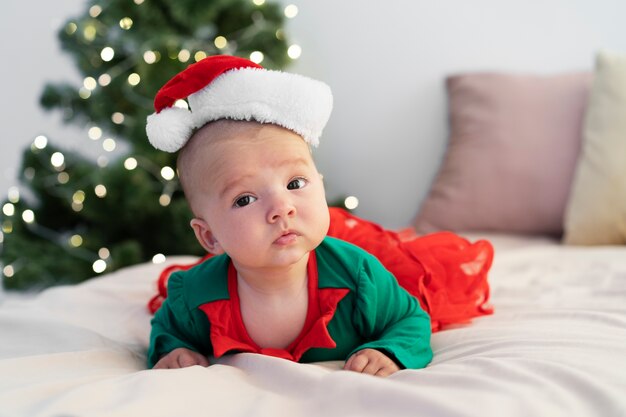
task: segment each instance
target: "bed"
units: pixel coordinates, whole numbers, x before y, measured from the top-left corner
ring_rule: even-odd
[[[385,379],[340,370],[341,362],[299,364],[280,359],[245,353],[224,357],[208,368],[195,367],[178,370],[145,370],[150,317],[146,304],[155,291],[155,278],[167,263],[186,263],[195,260],[189,257],[169,258],[166,264],[141,264],[73,286],[51,288],[34,296],[6,295],[0,305],[0,417],[75,416],[193,416],[197,415],[240,416],[381,416],[537,416],[626,416],[626,246],[577,247],[564,245],[550,238],[475,234],[469,239],[489,238],[495,246],[496,254],[490,277],[495,313],[433,334],[434,360],[423,370],[403,370]]]
[[[245,353],[222,357],[208,368],[194,367],[177,370],[146,370],[146,358],[151,316],[146,306],[157,290],[157,278],[168,265],[195,262],[192,257],[168,257],[165,264],[144,263],[92,279],[80,285],[50,288],[35,295],[0,293],[0,417],[79,416],[392,416],[549,416],[553,417],[626,416],[626,117],[626,56],[602,52],[597,57],[595,72],[544,76],[494,73],[459,74],[446,78],[451,128],[448,149],[432,187],[419,209],[411,229],[422,234],[438,230],[453,230],[473,241],[484,238],[494,243],[495,257],[489,277],[494,314],[475,318],[471,323],[457,324],[432,335],[433,361],[423,370],[403,370],[385,379],[340,370],[342,362],[299,364],[281,359]]]

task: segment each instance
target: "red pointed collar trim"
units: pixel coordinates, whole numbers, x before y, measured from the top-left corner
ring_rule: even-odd
[[[334,315],[339,302],[350,290],[342,288],[333,288],[319,289],[315,251],[311,251],[307,265],[308,279],[308,310],[304,326],[298,337],[285,349],[262,348],[255,343],[245,329],[241,313],[237,287],[237,273],[231,261],[228,270],[228,291],[231,299],[214,301],[198,306],[207,316],[211,324],[211,332],[210,336],[215,357],[219,357],[230,351],[258,353],[294,361],[298,361],[306,351],[312,348],[335,348],[336,344],[328,331],[327,326]]]

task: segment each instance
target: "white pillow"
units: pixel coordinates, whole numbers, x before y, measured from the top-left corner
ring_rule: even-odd
[[[564,243],[582,245],[626,244],[626,55],[602,51],[597,55],[595,74],[584,123],[582,148],[564,218]]]

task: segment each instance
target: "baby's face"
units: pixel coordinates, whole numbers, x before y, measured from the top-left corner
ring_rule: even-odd
[[[230,137],[217,140],[206,148],[206,164],[196,169],[195,175],[202,175],[206,180],[197,181],[194,209],[198,218],[206,222],[212,236],[238,267],[259,268],[285,267],[299,261],[320,243],[328,231],[329,216],[322,179],[315,166],[308,147],[301,137],[290,131],[273,125],[263,125],[258,129],[241,131]]]

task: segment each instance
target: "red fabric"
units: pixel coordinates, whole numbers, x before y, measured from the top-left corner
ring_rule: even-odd
[[[330,209],[331,217],[329,235],[348,241],[364,249],[378,258],[381,262],[396,278],[401,286],[418,299],[422,308],[430,314],[433,332],[439,330],[446,325],[466,322],[475,317],[493,313],[493,308],[488,304],[489,290],[487,275],[493,260],[493,247],[488,241],[482,240],[472,243],[452,232],[440,232],[422,236],[418,236],[408,229],[401,232],[388,231],[378,225],[356,217],[342,209]]]
[[[211,340],[215,357],[219,357],[231,350],[264,354],[290,360],[297,362],[306,351],[313,347],[322,348],[335,348],[336,344],[331,337],[327,329],[327,325],[334,315],[339,301],[345,297],[349,290],[345,289],[323,289],[318,291],[318,279],[315,252],[311,252],[308,264],[308,294],[309,298],[307,316],[302,330],[298,337],[285,349],[263,348],[257,345],[248,334],[242,319],[237,288],[237,273],[232,263],[229,265],[228,278],[228,288],[231,299],[210,302],[199,307],[207,316],[211,324]]]
[[[401,286],[418,299],[422,308],[431,316],[432,330],[436,331],[447,325],[466,322],[475,317],[493,313],[493,307],[488,303],[489,295],[487,276],[493,260],[493,247],[488,241],[480,240],[473,243],[451,232],[440,232],[418,237],[409,229],[399,232],[386,230],[376,224],[359,218],[342,209],[330,208],[330,228],[327,235],[345,240],[362,248],[377,257],[381,262],[396,278]],[[158,281],[158,294],[151,299],[148,306],[152,313],[156,312],[167,295],[167,280],[174,271],[188,269],[208,258],[210,254],[195,263],[186,265],[173,265],[165,269],[161,274]]]
[[[154,106],[157,113],[163,109],[172,106],[177,100],[186,98],[190,95],[202,89],[208,85],[216,78],[228,70],[243,68],[264,68],[255,63],[244,58],[224,55],[216,55],[207,57],[195,63],[190,65],[171,79],[160,89],[155,97]]]
[[[187,264],[174,264],[167,267],[161,272],[157,281],[157,294],[150,299],[148,303],[148,309],[153,315],[160,308],[167,295],[167,283],[170,276],[177,271],[187,270],[201,263],[213,255],[209,254],[193,263]]]

